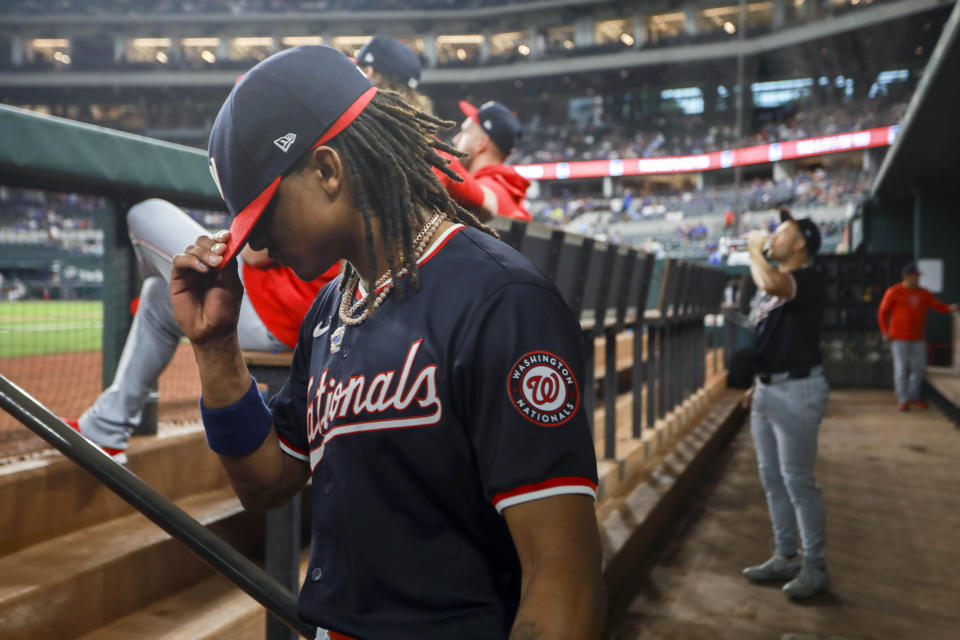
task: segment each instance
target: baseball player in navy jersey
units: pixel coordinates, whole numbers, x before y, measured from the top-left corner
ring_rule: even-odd
[[[433,166],[450,171],[435,150],[458,153],[434,137],[442,121],[414,110],[392,93],[380,93],[357,67],[333,48],[318,46],[286,50],[260,63],[235,86],[216,119],[209,144],[210,168],[234,219],[230,231],[202,237],[175,258],[171,288],[173,311],[195,350],[202,386],[201,409],[208,442],[218,454],[242,503],[249,509],[274,508],[313,480],[311,556],[299,603],[300,616],[319,627],[318,637],[413,639],[490,638],[598,638],[602,630],[605,601],[598,528],[594,508],[597,474],[593,444],[581,398],[584,363],[578,323],[550,281],[451,199],[433,173]],[[229,265],[244,242],[282,262],[307,281],[338,259],[347,260],[341,276],[321,290],[301,327],[288,381],[266,407],[237,349],[236,318],[243,287]]]

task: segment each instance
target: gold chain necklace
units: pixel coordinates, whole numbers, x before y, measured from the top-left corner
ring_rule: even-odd
[[[395,280],[390,280],[390,273],[388,269],[376,282],[370,291],[351,306],[350,300],[355,297],[360,283],[360,277],[355,271],[347,284],[337,313],[342,323],[331,335],[330,340],[330,353],[339,353],[347,326],[357,326],[363,323],[383,302],[392,290],[395,284]],[[428,242],[432,238],[443,221],[444,215],[438,212],[431,220],[424,225],[414,242],[415,261],[419,260],[425,251]],[[377,295],[371,308],[366,305],[370,295]],[[407,273],[408,269],[404,266],[397,275],[397,280]],[[363,311],[359,316],[355,315],[363,307]]]

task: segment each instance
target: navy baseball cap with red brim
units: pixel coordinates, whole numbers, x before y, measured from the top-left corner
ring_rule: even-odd
[[[328,142],[352,123],[373,98],[377,90],[369,79],[351,60],[332,47],[318,45],[293,48],[270,56],[241,77],[220,109],[211,132],[208,149],[210,171],[233,219],[223,265],[235,257],[274,196],[284,174],[293,168],[307,151]]]
[[[506,154],[510,153],[522,136],[522,126],[516,116],[505,105],[491,100],[483,104],[479,108],[464,100],[460,100],[459,106],[464,115],[478,124],[484,130],[500,151]]]

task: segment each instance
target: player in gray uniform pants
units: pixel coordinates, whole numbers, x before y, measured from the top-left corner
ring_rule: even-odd
[[[149,199],[132,207],[127,216],[129,233],[144,280],[140,293],[139,306],[126,340],[112,384],[79,419],[79,428],[82,434],[105,449],[125,451],[130,435],[139,426],[147,396],[172,358],[183,335],[172,313],[169,282],[173,256],[207,231],[179,208],[164,200]],[[238,326],[238,338],[242,349],[269,351],[290,351],[288,347],[272,335],[262,322],[245,293],[243,297]],[[114,455],[122,462],[122,452]]]
[[[818,432],[827,404],[829,389],[823,374],[820,348],[824,283],[810,262],[820,247],[820,233],[815,223],[808,218],[795,220],[785,208],[781,210],[782,223],[771,239],[762,232],[753,232],[748,239],[751,275],[759,290],[750,317],[757,325],[756,383],[752,390],[751,429],[774,534],[775,554],[763,564],[746,568],[742,573],[754,582],[784,581],[783,591],[793,599],[808,598],[825,591],[828,586],[825,558],[825,518],[822,496],[815,478]],[[802,557],[797,553],[798,533],[802,546]],[[777,269],[768,262],[768,258],[777,261]]]

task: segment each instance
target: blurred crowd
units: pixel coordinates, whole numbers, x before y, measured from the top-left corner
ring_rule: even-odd
[[[840,168],[829,171],[818,169],[798,171],[791,178],[750,180],[744,183],[739,193],[733,184],[694,190],[666,192],[655,195],[639,195],[626,188],[621,196],[611,198],[567,196],[542,198],[531,201],[529,209],[535,221],[604,240],[634,244],[654,253],[705,259],[714,254],[723,257],[734,250],[743,233],[754,228],[774,229],[778,223],[777,209],[784,205],[826,216],[821,226],[827,248],[835,244],[843,228],[848,206],[859,201],[869,186],[872,174],[851,168]],[[743,212],[738,220],[734,213],[735,209]]]
[[[581,126],[573,123],[546,125],[535,120],[527,124],[521,144],[511,157],[510,162],[516,164],[625,158],[645,158],[697,154],[739,147],[854,131],[899,123],[906,109],[907,100],[866,99],[832,106],[805,105],[796,112],[767,115],[768,120],[755,122],[742,143],[737,144],[732,112],[724,123],[701,115],[674,114],[658,116],[640,123],[596,122]]]
[[[628,187],[622,196],[603,198],[567,196],[542,198],[531,201],[530,211],[535,220],[556,226],[567,225],[586,213],[594,211],[609,212],[611,222],[668,219],[671,215],[680,217],[719,216],[736,209],[744,211],[764,211],[786,206],[798,208],[843,206],[863,195],[869,187],[872,177],[870,173],[854,169],[839,169],[828,171],[818,168],[813,170],[799,170],[795,175],[778,179],[757,179],[745,181],[739,193],[733,184],[694,190],[667,192],[655,195],[635,195]]]

